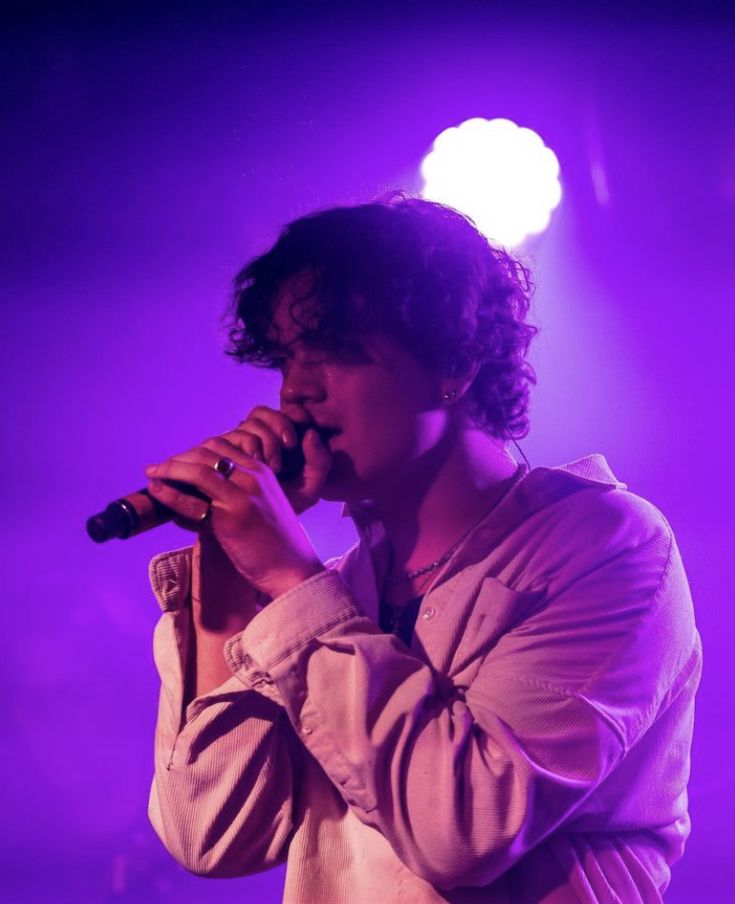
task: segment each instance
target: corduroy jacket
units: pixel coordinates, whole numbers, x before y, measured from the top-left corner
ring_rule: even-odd
[[[694,702],[701,666],[701,650],[687,581],[673,533],[660,511],[616,479],[601,455],[591,455],[562,467],[526,470],[500,503],[468,536],[430,585],[423,599],[410,648],[378,627],[379,592],[387,565],[379,553],[383,528],[368,504],[344,509],[355,521],[360,541],[326,569],[267,604],[224,648],[232,676],[222,686],[182,707],[192,565],[191,548],[161,554],[150,563],[151,584],[163,611],[155,632],[155,659],[162,682],[149,813],[154,827],[171,854],[192,872],[215,876],[242,876],[287,861],[284,901],[302,904],[387,904],[429,902],[508,904],[659,901],[690,831],[687,798]]]

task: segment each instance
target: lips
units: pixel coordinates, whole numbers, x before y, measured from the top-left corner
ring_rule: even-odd
[[[323,425],[315,424],[315,428],[323,441],[326,442],[343,432],[341,428],[326,426],[328,425]]]
[[[303,441],[305,435],[309,429],[315,429],[323,442],[326,443],[335,436],[342,432],[341,428],[332,427],[327,425],[318,424],[317,422],[294,422],[294,426],[299,444]]]

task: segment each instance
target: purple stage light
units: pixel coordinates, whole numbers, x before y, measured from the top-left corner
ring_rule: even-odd
[[[542,232],[549,224],[551,213],[561,200],[558,159],[536,132],[503,118],[487,119],[476,117],[441,132],[420,167],[424,182],[422,194],[425,198],[447,204],[470,216],[488,238],[507,247],[517,246],[528,236]]]

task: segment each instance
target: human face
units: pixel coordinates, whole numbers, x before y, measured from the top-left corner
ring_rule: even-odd
[[[340,430],[327,443],[333,458],[333,464],[322,493],[324,499],[354,501],[366,498],[378,498],[392,492],[400,492],[418,459],[437,444],[446,430],[447,413],[440,407],[441,386],[439,377],[429,371],[390,336],[377,334],[365,337],[360,356],[343,357],[308,346],[299,338],[299,329],[291,320],[288,308],[294,297],[287,283],[274,306],[273,327],[285,352],[282,367],[281,405],[283,412],[302,422],[304,411],[318,426]]]

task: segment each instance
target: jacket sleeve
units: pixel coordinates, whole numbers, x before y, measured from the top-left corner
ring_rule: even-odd
[[[150,564],[151,584],[164,612],[155,630],[154,653],[161,684],[155,739],[155,772],[149,800],[149,817],[157,834],[177,861],[193,873],[221,877],[244,875],[271,867],[284,860],[292,830],[292,813],[296,793],[300,748],[275,688],[254,676],[247,687],[234,677],[207,695],[194,699],[183,713],[183,689],[190,624],[189,590],[190,586],[191,548],[157,556]]]
[[[489,884],[571,816],[619,762],[653,717],[669,685],[667,674],[681,668],[682,646],[668,628],[684,580],[667,525],[662,521],[631,532],[624,524],[630,513],[614,508],[602,517],[601,546],[588,536],[569,580],[550,584],[545,601],[486,652],[469,687],[457,686],[365,617],[338,572],[319,573],[271,603],[240,634],[228,641],[227,654],[233,672],[247,685],[266,675],[280,694],[293,728],[359,819],[380,831],[410,870],[440,888]],[[442,631],[441,614],[431,620],[431,630]]]

